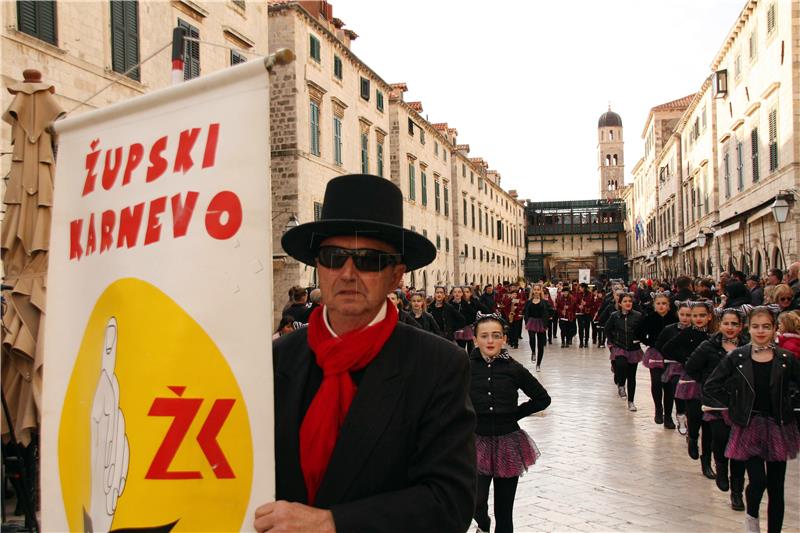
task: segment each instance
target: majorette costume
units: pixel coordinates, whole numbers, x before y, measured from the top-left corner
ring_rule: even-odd
[[[665,315],[661,315],[654,310],[650,311],[644,318],[642,328],[642,340],[648,347],[644,354],[643,361],[643,366],[649,369],[651,381],[651,395],[654,401],[655,411],[654,420],[656,424],[665,424],[664,413],[668,395],[671,404],[671,391],[665,385],[662,380],[665,370],[665,365],[663,356],[656,347],[656,343],[661,333],[665,327],[677,322],[677,317],[671,306]],[[671,422],[671,408],[670,404],[670,424]]]

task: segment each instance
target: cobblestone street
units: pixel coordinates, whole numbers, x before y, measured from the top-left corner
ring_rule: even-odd
[[[577,531],[720,532],[743,531],[744,512],[731,511],[728,493],[719,492],[713,481],[702,476],[699,461],[693,461],[687,455],[685,437],[654,424],[648,370],[640,366],[637,378],[636,404],[639,412],[628,412],[626,403],[618,397],[611,375],[607,349],[562,347],[554,343],[547,346],[541,372],[536,375],[554,400],[546,411],[525,419],[520,423],[539,445],[543,456],[520,481],[515,504],[515,531],[526,532]],[[786,509],[783,531],[800,531],[800,461],[794,460],[788,464],[785,495]],[[511,354],[531,370],[530,349],[526,339]],[[767,498],[765,493],[760,514],[762,531],[766,532]]]

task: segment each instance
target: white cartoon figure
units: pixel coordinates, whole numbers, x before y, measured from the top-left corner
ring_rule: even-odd
[[[115,371],[118,331],[117,320],[113,317],[107,322],[102,358],[102,366],[93,402],[91,416],[91,497],[87,516],[91,521],[91,530],[96,533],[110,531],[119,498],[124,490],[128,471],[130,453],[128,440],[125,431],[125,419],[120,407],[120,390]]]

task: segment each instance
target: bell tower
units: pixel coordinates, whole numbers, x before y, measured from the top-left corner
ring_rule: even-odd
[[[616,113],[612,111],[609,103],[608,111],[601,115],[598,122],[598,161],[599,183],[599,194],[601,199],[617,198],[624,185],[624,151],[623,130],[621,117]]]

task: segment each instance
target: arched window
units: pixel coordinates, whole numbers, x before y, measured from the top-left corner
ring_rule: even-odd
[[[614,140],[614,131],[612,130],[610,130],[609,133],[610,140]]]
[[[606,155],[605,164],[606,166],[610,166],[611,164],[611,155],[609,154]]]
[[[617,154],[614,154],[612,159],[614,167],[618,165],[618,159]]]

